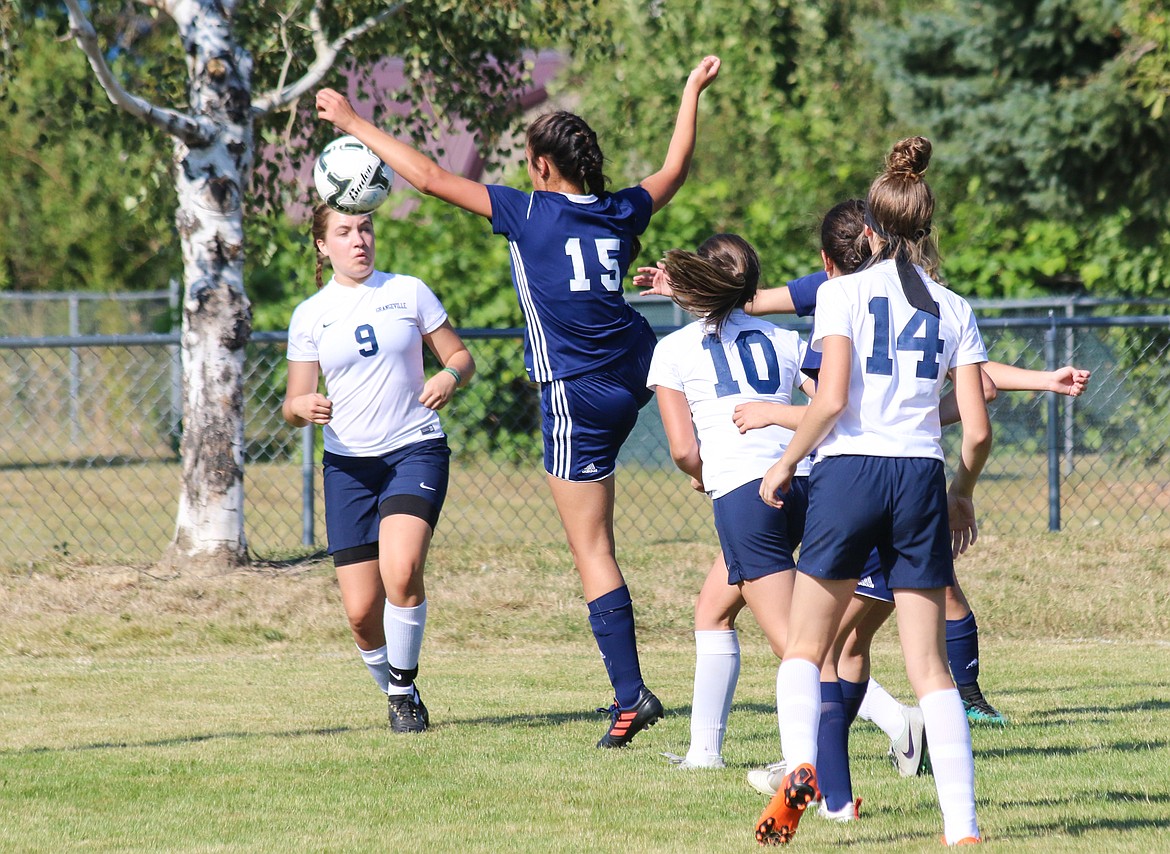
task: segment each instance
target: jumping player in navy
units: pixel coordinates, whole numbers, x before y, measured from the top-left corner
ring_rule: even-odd
[[[539,117],[527,130],[526,156],[533,192],[476,182],[448,172],[422,153],[357,116],[343,95],[326,88],[315,98],[319,117],[361,140],[415,188],[491,220],[493,231],[509,239],[513,282],[526,321],[525,360],[530,379],[540,384],[545,469],[588,606],[589,620],[614,691],[610,726],[597,747],[620,747],[663,716],[662,704],[643,682],[637,650],[632,601],[616,557],[613,526],[615,457],[651,394],[644,383],[656,338],[646,321],[625,302],[621,285],[651,216],[671,200],[687,178],[693,156],[699,95],[719,75],[720,59],[708,55],[692,70],[684,87],[676,124],[662,168],[635,186],[608,193],[601,149],[585,120],[563,111]]]

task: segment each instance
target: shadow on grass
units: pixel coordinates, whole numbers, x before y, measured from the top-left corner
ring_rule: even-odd
[[[1015,695],[1042,694],[1073,694],[1084,690],[1082,685],[1060,685],[1046,684],[1042,686],[1018,686],[1007,683],[999,683],[988,689],[988,693]],[[1131,689],[1135,691],[1161,692],[1170,691],[1170,682],[1124,682],[1110,683],[1110,688],[1123,689]],[[1170,705],[1170,701],[1153,700],[1154,703],[1164,703]]]
[[[530,713],[506,715],[471,717],[458,717],[444,718],[441,725],[476,725],[510,727],[520,726],[537,727],[556,727],[568,724],[592,721],[608,723],[609,717],[607,713],[597,712],[590,709],[574,712],[546,713]],[[674,713],[668,710],[667,715]]]
[[[1101,705],[1085,706],[1058,707],[1041,710],[1031,713],[1029,717],[1044,720],[1046,726],[1053,723],[1051,719],[1063,716],[1086,715],[1111,715],[1120,713],[1139,712],[1170,711],[1170,700],[1158,699],[1151,699],[1115,706],[1105,706]],[[1065,721],[1056,721],[1057,724]]]
[[[1088,753],[1107,752],[1130,753],[1142,751],[1152,751],[1170,748],[1170,742],[1163,740],[1159,741],[1140,742],[1130,741],[1118,742],[1098,748],[1087,748],[1083,745],[1071,745],[1056,746],[1052,745],[991,748],[979,748],[972,751],[975,759],[1001,759],[1021,757],[1052,756],[1082,756]]]
[[[1001,839],[1031,837],[1047,837],[1056,835],[1079,836],[1095,832],[1131,832],[1143,830],[1170,830],[1170,818],[1157,818],[1153,819],[1135,818],[1119,819],[1088,819],[1063,823],[1059,822],[1034,823],[1016,826],[1008,833],[991,841],[997,841]]]
[[[370,727],[359,727],[341,726],[279,732],[235,732],[213,733],[183,736],[137,742],[125,741],[113,741],[58,747],[30,747],[8,750],[0,750],[0,756],[21,756],[60,753],[64,754],[76,752],[171,747],[223,740],[246,740],[262,738],[295,738],[325,736],[361,731]]]

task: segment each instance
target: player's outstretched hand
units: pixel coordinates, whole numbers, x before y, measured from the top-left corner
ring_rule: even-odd
[[[655,267],[639,267],[633,279],[634,287],[647,288],[641,295],[645,296],[653,294],[671,297],[673,293],[670,277],[665,269],[664,262],[659,261]]]
[[[454,376],[449,371],[439,371],[427,380],[418,399],[419,403],[428,408],[437,411],[442,409],[452,398],[458,383]]]
[[[760,491],[761,499],[768,505],[779,509],[783,507],[784,503],[782,495],[789,490],[794,473],[794,469],[785,463],[782,459],[769,468],[761,482]]]
[[[949,524],[951,532],[953,557],[957,558],[976,542],[978,534],[977,522],[972,498],[948,492],[948,510]]]
[[[708,55],[702,59],[699,63],[691,72],[688,78],[687,87],[695,87],[700,94],[718,75],[721,65],[721,61],[718,56]]]
[[[1088,384],[1091,372],[1084,369],[1078,369],[1072,366],[1066,366],[1053,372],[1053,377],[1048,390],[1074,397],[1078,397],[1083,393]]]
[[[357,119],[357,115],[347,98],[334,89],[324,88],[317,93],[315,103],[319,119],[330,122],[341,131],[346,132],[352,126],[352,122]]]

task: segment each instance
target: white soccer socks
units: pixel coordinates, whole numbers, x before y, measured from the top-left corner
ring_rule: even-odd
[[[922,710],[935,780],[944,821],[945,836],[948,844],[954,844],[965,838],[980,836],[976,820],[974,790],[974,770],[969,725],[957,688],[932,692],[920,698],[919,705]]]
[[[818,666],[804,659],[784,659],[778,669],[776,686],[779,727],[783,754],[789,769],[794,769],[803,764],[815,767],[817,758],[817,742],[821,707],[820,688],[820,672]]]
[[[690,745],[685,759],[688,764],[700,767],[713,766],[718,767],[722,764],[721,750],[726,731],[732,701],[740,670],[740,650],[737,632],[733,630],[721,630],[695,631],[696,660],[690,730]]]
[[[423,600],[419,605],[412,607],[399,607],[388,601],[385,603],[384,624],[388,653],[389,687],[388,694],[407,694],[412,693],[417,672],[427,613],[427,601]]]

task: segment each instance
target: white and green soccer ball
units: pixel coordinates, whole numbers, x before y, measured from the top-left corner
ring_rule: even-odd
[[[333,209],[346,214],[365,214],[371,212],[384,203],[390,193],[394,172],[371,150],[355,137],[347,135],[333,140],[320,153],[313,170],[315,187],[322,200]]]

